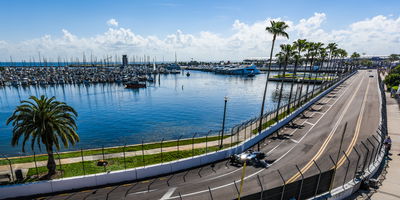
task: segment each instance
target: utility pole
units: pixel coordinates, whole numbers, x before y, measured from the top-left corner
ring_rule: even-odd
[[[226,95],[224,98],[224,111],[223,118],[222,129],[220,143],[220,149],[222,149],[223,145],[224,133],[225,125],[226,111],[226,107],[228,99],[228,98]]]

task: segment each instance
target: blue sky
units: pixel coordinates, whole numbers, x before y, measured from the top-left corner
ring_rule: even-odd
[[[1,2],[0,13],[0,28],[0,39],[10,47],[17,46],[23,41],[32,40],[48,35],[54,38],[65,36],[63,29],[80,38],[89,38],[104,34],[110,28],[105,22],[110,19],[118,20],[118,28],[128,29],[133,33],[142,37],[155,36],[161,40],[179,30],[186,34],[197,36],[203,31],[207,31],[222,37],[229,37],[235,34],[237,30],[232,27],[236,20],[249,25],[271,18],[278,18],[298,23],[302,19],[308,19],[316,13],[323,13],[326,17],[318,28],[328,32],[336,30],[346,30],[351,24],[381,15],[394,20],[399,18],[400,1],[396,0],[371,1],[373,0],[355,1],[348,0],[344,1],[307,0],[287,1],[268,1],[254,0],[250,1],[224,0],[215,1],[209,0],[198,1],[170,0],[135,1],[122,0],[112,1],[88,0],[71,0],[67,1],[33,0],[9,0]],[[372,51],[370,53],[380,53]]]

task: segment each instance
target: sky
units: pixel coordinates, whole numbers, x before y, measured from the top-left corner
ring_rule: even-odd
[[[264,30],[271,20],[282,20],[289,24],[289,39],[278,38],[275,52],[279,52],[279,44],[289,43],[301,38],[310,41],[327,43],[335,42],[350,53],[356,51],[362,54],[373,55],[387,55],[393,53],[400,53],[400,1],[396,0],[337,0],[333,1],[319,0],[290,0],[280,1],[258,0],[204,0],[200,1],[178,0],[154,0],[150,1],[120,0],[60,0],[56,1],[46,0],[4,0],[0,8],[0,61],[19,60],[38,60],[39,54],[50,60],[77,58],[82,59],[83,54],[101,59],[111,55],[127,54],[130,59],[146,55],[159,60],[173,60],[176,52],[179,61],[197,60],[208,61],[230,60],[236,61],[251,57],[265,57],[269,55],[272,37]]]

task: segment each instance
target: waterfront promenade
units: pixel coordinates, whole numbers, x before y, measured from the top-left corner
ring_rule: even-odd
[[[400,104],[398,104],[397,100],[391,97],[390,98],[390,93],[386,92],[387,106],[388,133],[392,140],[392,146],[389,157],[390,158],[387,165],[387,172],[381,186],[378,188],[372,196],[371,199],[375,200],[379,200],[383,199],[388,200],[396,200],[400,199],[400,189],[399,191],[400,185]]]

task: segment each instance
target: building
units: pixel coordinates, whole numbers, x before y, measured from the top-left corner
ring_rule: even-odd
[[[128,60],[127,55],[123,55],[122,58],[122,66],[128,66]]]

